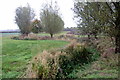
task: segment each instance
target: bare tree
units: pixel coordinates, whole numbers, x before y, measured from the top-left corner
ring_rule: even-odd
[[[56,5],[54,8],[51,3],[51,5],[49,5],[47,4],[44,8],[40,14],[40,17],[42,24],[44,27],[45,32],[50,34],[52,39],[53,35],[63,30],[64,26],[64,23],[60,16],[58,12],[59,10]]]
[[[16,23],[21,31],[22,34],[24,34],[28,35],[31,31],[31,22],[34,18],[35,15],[33,10],[29,5],[28,3],[27,7],[22,7],[22,6],[17,8],[16,10],[16,14],[15,19]]]

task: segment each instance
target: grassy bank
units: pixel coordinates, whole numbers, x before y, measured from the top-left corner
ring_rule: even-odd
[[[118,65],[119,59],[119,54],[115,54],[114,51],[114,46],[110,38],[108,37],[102,37],[96,40],[93,40],[88,42],[89,46],[93,47],[94,48],[100,52],[100,57],[97,58],[98,59],[92,62],[93,63],[86,64],[82,66],[77,66],[79,67],[75,69],[68,77],[76,78],[80,79],[78,78],[118,78],[119,76],[119,63]],[[95,52],[96,52],[95,50],[91,49],[90,50],[90,51]],[[94,57],[95,59],[96,57],[96,56]]]
[[[39,41],[31,40],[13,40],[8,37],[3,37],[2,42],[2,72],[3,76],[1,77],[6,78],[14,78],[19,76],[24,73],[24,70],[25,72],[27,66],[29,63],[29,62],[33,56],[35,56],[38,52],[42,52],[43,50],[47,50],[56,48],[60,48],[66,45],[67,44],[69,43],[65,41],[46,40],[37,40]]]

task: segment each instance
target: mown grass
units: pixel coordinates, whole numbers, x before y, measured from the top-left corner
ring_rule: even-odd
[[[64,46],[70,42],[63,41],[51,40],[36,40],[38,41],[34,40],[13,40],[9,38],[11,37],[3,37],[2,42],[2,78],[16,78],[23,74],[25,71],[29,62],[32,58],[34,56],[39,52],[42,52],[43,50],[47,50],[51,49],[60,48]]]

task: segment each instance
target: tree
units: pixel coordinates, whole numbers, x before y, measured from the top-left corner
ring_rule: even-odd
[[[35,14],[33,10],[29,5],[28,3],[27,7],[18,7],[16,10],[16,14],[15,19],[16,23],[18,26],[22,34],[26,34],[27,36],[31,31],[31,27],[32,29],[31,24],[31,22],[34,18]]]
[[[58,12],[60,10],[57,8],[57,4],[54,8],[52,4],[48,5],[47,3],[46,5],[40,14],[40,19],[44,28],[45,32],[50,34],[52,39],[53,35],[63,30],[64,26],[64,23],[60,16]]]
[[[74,8],[75,9],[73,9],[76,15],[75,17],[79,17],[77,18],[78,20],[78,26],[82,26],[83,28],[83,25],[85,29],[89,31],[93,31],[96,30],[98,32],[102,32],[106,33],[110,36],[114,37],[115,39],[115,44],[116,46],[115,53],[120,53],[120,2],[93,2],[95,3],[91,2],[82,3],[78,1],[75,1]]]
[[[34,33],[38,33],[43,31],[43,28],[41,24],[40,20],[36,19],[32,22],[32,32]]]
[[[88,3],[90,2],[84,3],[79,2],[75,3],[74,7],[75,5],[74,9],[75,15],[76,13],[75,18],[79,19],[78,20],[78,25],[79,29],[84,33],[82,34],[87,34],[90,39],[90,35],[94,35],[97,40],[97,33],[98,35],[101,31],[101,26],[103,25],[99,24],[100,22],[101,21],[97,20],[96,13],[99,12],[98,8],[94,6],[98,5],[95,3]],[[93,7],[95,8],[92,8]]]
[[[113,22],[115,25],[115,32],[116,30],[115,38],[116,48],[115,53],[120,53],[120,1],[118,2],[112,2],[114,6],[115,9],[113,10],[113,7],[108,6],[110,7],[108,8],[114,12],[113,14],[116,14],[115,20]],[[108,5],[109,5],[109,4],[108,3]],[[115,10],[115,13],[114,11]]]

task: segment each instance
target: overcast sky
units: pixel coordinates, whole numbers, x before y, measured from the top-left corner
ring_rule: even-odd
[[[35,17],[39,18],[39,15],[42,4],[47,2],[50,3],[47,1],[52,1],[50,0],[1,0],[0,3],[0,11],[1,9],[0,14],[0,30],[13,29],[18,29],[18,27],[15,23],[15,11],[17,7],[22,6],[26,6],[28,2],[30,5],[34,10],[37,16]],[[65,25],[63,26],[68,27],[75,27],[76,25],[74,20],[73,19],[73,14],[74,14],[72,10],[70,9],[73,8],[74,5],[73,0],[56,0],[57,1],[58,5],[60,8],[60,13],[62,14],[62,18],[63,18]],[[51,0],[54,2],[55,0]]]

